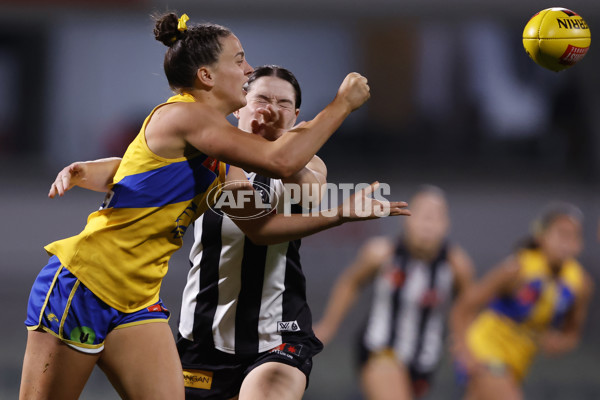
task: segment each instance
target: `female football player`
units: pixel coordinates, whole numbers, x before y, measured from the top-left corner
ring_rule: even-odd
[[[547,207],[534,225],[533,237],[520,247],[461,296],[452,314],[452,325],[459,368],[463,369],[467,379],[466,398],[470,400],[515,400],[523,398],[521,383],[537,350],[553,355],[571,351],[578,343],[592,291],[591,279],[576,259],[583,247],[582,232],[582,215],[578,208],[569,204],[554,204]]]

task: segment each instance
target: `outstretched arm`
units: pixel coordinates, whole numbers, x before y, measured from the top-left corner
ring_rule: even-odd
[[[254,171],[262,175],[277,178],[284,178],[292,176],[306,166],[316,153],[351,112],[362,105],[369,98],[369,89],[366,78],[356,73],[348,75],[341,85],[334,100],[312,120],[289,131],[276,141],[270,142],[256,135],[249,135],[228,123],[226,119],[200,104],[190,103],[177,107],[177,111],[170,112],[168,118],[164,118],[162,124],[181,133],[185,141],[205,154],[248,171]],[[160,121],[155,120],[156,130],[161,130]],[[200,118],[204,123],[198,124]],[[149,143],[151,149],[153,144]]]
[[[381,266],[383,264],[389,260],[393,253],[393,247],[389,240],[385,238],[379,237],[370,240],[364,245],[351,265],[341,273],[333,288],[323,316],[319,322],[314,326],[314,330],[317,337],[325,344],[331,341],[348,312],[355,302],[363,286],[372,279]]]
[[[270,213],[257,217],[251,217],[261,215],[261,211],[251,202],[244,202],[240,208],[233,207],[229,204],[224,205],[222,209],[246,235],[254,244],[265,245],[291,241],[349,222],[373,219],[387,216],[410,215],[410,211],[404,208],[408,205],[404,202],[391,202],[370,198],[369,196],[377,187],[378,183],[374,183],[368,187],[355,193],[336,208],[320,212],[318,216],[298,214],[289,215]],[[253,188],[239,168],[231,167],[228,176],[228,188],[232,188],[220,196],[230,196],[235,199],[244,196],[244,191],[251,194]],[[230,185],[235,182],[237,186]]]
[[[53,199],[56,195],[62,196],[74,186],[79,186],[86,189],[102,192],[107,192],[114,176],[121,162],[121,158],[107,158],[92,161],[80,162],[75,162],[62,169],[58,174],[50,189],[48,196]]]

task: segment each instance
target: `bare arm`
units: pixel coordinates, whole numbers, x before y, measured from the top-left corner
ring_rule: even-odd
[[[379,237],[370,240],[362,247],[353,263],[346,269],[342,273],[336,282],[333,288],[323,316],[314,328],[316,336],[326,345],[335,335],[340,325],[350,309],[355,302],[361,290],[366,283],[372,280],[375,274],[384,263],[389,260],[393,253],[393,247],[389,240],[385,238]]]
[[[62,196],[75,185],[87,189],[102,192],[107,192],[114,176],[121,162],[121,158],[106,158],[92,161],[80,162],[75,162],[69,165],[59,172],[49,191],[48,196],[53,199],[56,195]]]
[[[319,157],[315,155],[312,159],[306,166],[296,173],[287,178],[281,180],[286,184],[294,184],[298,185],[302,188],[300,201],[302,206],[306,208],[311,209],[319,205],[321,201],[324,191],[323,189],[327,182],[327,169],[324,162]]]
[[[358,192],[344,201],[339,207],[333,209],[320,212],[318,216],[296,214],[288,215],[271,213],[254,218],[248,218],[261,213],[252,202],[243,202],[243,208],[234,208],[226,204],[222,209],[236,224],[253,243],[261,245],[265,245],[291,241],[349,222],[379,218],[385,216],[410,215],[410,211],[404,208],[408,205],[404,202],[389,202],[373,199],[367,196],[377,187],[377,182]],[[238,198],[236,191],[242,190],[247,191],[253,189],[243,173],[239,168],[231,167],[227,178],[229,183],[238,182],[238,186],[232,189],[230,195],[234,198]],[[229,195],[224,192],[222,196]]]
[[[319,157],[315,155],[307,164],[306,166],[296,173],[287,178],[283,179],[283,183],[310,184],[317,184],[321,185],[326,183],[327,171],[325,164]]]
[[[560,330],[554,329],[545,332],[540,338],[540,347],[547,355],[558,355],[573,350],[579,342],[582,330],[587,316],[589,304],[591,298],[594,290],[592,281],[588,274],[586,274],[581,292],[576,298],[572,309],[567,315],[564,325]]]
[[[250,135],[232,126],[225,118],[203,104],[197,103],[180,104],[164,115],[162,122],[158,119],[151,121],[146,131],[148,143],[151,149],[161,156],[174,157],[170,154],[165,155],[160,149],[169,146],[167,137],[161,137],[166,130],[175,131],[188,143],[205,154],[227,163],[274,178],[288,178],[306,166],[315,154],[352,111],[364,103],[369,98],[369,88],[365,78],[356,73],[348,75],[342,84],[334,100],[312,120],[288,132],[276,141],[270,142],[256,135]]]
[[[466,292],[473,283],[474,277],[474,268],[472,260],[466,252],[460,247],[456,246],[456,247],[451,248],[448,256],[450,265],[454,275],[454,292],[457,298]]]
[[[476,316],[479,311],[493,299],[501,294],[508,293],[513,290],[518,280],[518,276],[520,267],[515,256],[510,256],[499,265],[486,274],[479,282],[471,284],[458,298],[450,313],[450,327],[454,343],[453,344],[455,356],[465,363],[468,369],[471,362],[471,358],[466,343],[466,333],[469,326]]]
[[[453,292],[454,290],[455,299],[459,299],[466,294],[474,282],[474,269],[473,264],[468,254],[461,248],[457,246],[450,249],[448,257],[450,265],[452,269],[454,277]],[[457,329],[451,329],[451,336],[450,340],[452,352],[456,354],[458,358],[464,358],[464,331],[474,316],[472,313],[471,315],[454,317],[458,320],[458,325]],[[455,302],[451,311],[451,315],[456,312],[454,309],[458,303]],[[461,317],[467,321],[460,321]],[[453,335],[462,335],[457,338]],[[458,312],[461,313],[460,309]]]

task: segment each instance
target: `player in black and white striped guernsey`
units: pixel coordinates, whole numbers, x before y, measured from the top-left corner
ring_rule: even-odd
[[[260,391],[266,373],[283,379],[280,386],[284,392],[276,398],[300,399],[303,395],[312,365],[312,356],[321,351],[322,345],[312,332],[312,316],[305,297],[305,278],[301,269],[299,252],[300,240],[265,246],[256,245],[249,240],[230,218],[220,212],[208,212],[195,222],[194,232],[195,240],[190,256],[191,267],[184,291],[177,343],[184,371],[187,399],[226,399]],[[239,128],[251,132],[256,130],[256,123],[262,117],[256,110],[269,104],[279,110],[282,128],[289,129],[295,124],[301,101],[301,92],[297,80],[289,70],[275,66],[258,67],[250,77],[248,84],[247,105],[237,113]],[[284,183],[326,184],[326,167],[316,155],[303,170],[285,181],[267,178],[253,173],[247,173],[247,177],[261,195],[263,204],[272,204],[280,214],[283,210]],[[277,140],[266,133],[266,139]]]
[[[196,242],[191,254],[192,267],[183,297],[184,303],[177,346],[183,367],[186,399],[208,399],[253,398],[285,400],[300,399],[303,395],[312,365],[312,357],[322,349],[322,344],[312,333],[311,316],[305,299],[305,281],[299,262],[299,238],[347,222],[390,216],[411,215],[404,202],[392,202],[366,199],[376,185],[357,192],[336,209],[311,217],[273,215],[261,206],[276,208],[280,213],[287,202],[276,202],[283,192],[284,182],[302,185],[301,203],[313,208],[320,199],[320,186],[326,183],[326,166],[315,155],[304,168],[283,180],[272,180],[252,174],[245,176],[241,169],[230,166],[226,184],[234,185],[220,196],[217,201],[244,193],[254,196],[259,193],[261,201],[222,207],[237,218],[236,223],[248,236],[233,226],[233,220],[208,210],[195,226]],[[237,112],[240,129],[260,135],[269,140],[275,140],[294,125],[299,112],[301,94],[297,81],[289,71],[275,66],[258,67],[249,77],[247,105]],[[72,163],[59,172],[51,188],[60,195],[74,186],[107,192],[122,159],[109,158],[93,161]],[[257,246],[250,241],[249,236],[256,242],[277,243],[285,239],[290,242],[277,245]],[[256,219],[243,218],[258,211],[265,211]],[[257,190],[248,190],[248,177]]]
[[[358,295],[360,289],[369,281],[373,281],[374,288],[371,308],[366,322],[360,335],[359,362],[361,369],[361,382],[367,399],[374,400],[391,398],[408,399],[421,396],[427,392],[432,374],[437,367],[443,353],[446,325],[453,297],[464,290],[472,281],[473,269],[469,256],[458,246],[449,245],[447,239],[449,221],[446,198],[442,190],[433,186],[423,186],[409,202],[413,214],[404,223],[404,231],[400,240],[395,242],[383,237],[373,238],[363,246],[354,262],[338,279],[323,317],[314,329],[324,344],[330,341]]]

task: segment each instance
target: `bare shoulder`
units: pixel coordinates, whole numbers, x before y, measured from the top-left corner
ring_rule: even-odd
[[[448,253],[448,259],[451,267],[456,275],[467,276],[472,276],[474,273],[474,266],[471,258],[467,252],[460,246],[454,245],[449,248]]]
[[[454,245],[449,248],[448,253],[448,257],[451,263],[457,268],[470,267],[472,263],[471,257],[469,255],[462,247],[457,245]]]
[[[320,173],[325,176],[327,176],[327,170],[326,165],[322,159],[316,155],[315,155],[307,165],[308,168],[312,169],[312,170]]]
[[[156,110],[152,118],[153,123],[160,125],[166,125],[174,128],[180,132],[195,130],[203,126],[208,126],[220,120],[212,108],[201,103],[195,102],[179,102],[177,103],[167,104]]]
[[[590,299],[592,296],[595,290],[595,285],[593,277],[589,274],[589,272],[582,268],[582,289],[581,294],[582,298],[586,299]]]

